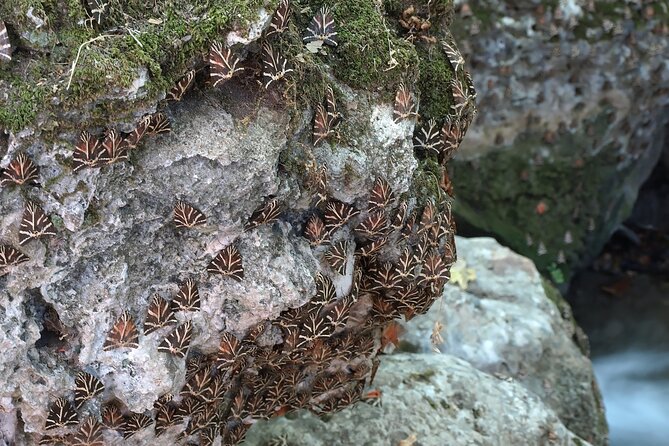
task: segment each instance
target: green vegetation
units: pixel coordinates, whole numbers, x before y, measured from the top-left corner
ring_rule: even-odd
[[[131,0],[123,3],[112,0],[100,33],[84,26],[87,14],[79,0],[20,0],[16,3],[3,2],[0,6],[0,15],[8,24],[15,43],[20,34],[19,48],[36,48],[29,56],[23,51],[15,52],[15,60],[8,67],[0,68],[0,82],[12,83],[12,96],[0,108],[0,127],[16,131],[34,121],[39,111],[66,111],[89,105],[93,108],[100,103],[111,104],[97,108],[89,118],[89,125],[106,125],[113,117],[102,112],[112,109],[117,120],[135,109],[148,106],[156,100],[156,95],[178,79],[191,66],[201,65],[210,42],[235,26],[243,27],[255,18],[258,10],[266,3],[268,8],[274,8],[276,1],[251,0],[207,1],[198,2],[196,6],[184,1],[167,2],[157,11],[150,10],[144,0]],[[147,83],[136,93],[136,99],[130,102],[115,100],[133,87],[143,68],[148,69]],[[70,67],[83,43],[70,88],[66,89],[70,74]],[[38,28],[27,16],[28,10],[45,24]],[[90,40],[100,36],[105,36],[94,41]]]
[[[337,53],[336,77],[354,88],[374,89],[382,86],[387,88],[393,95],[399,82],[404,80],[411,84],[415,76],[418,59],[414,46],[409,42],[398,37],[395,32],[389,29],[381,13],[371,0],[340,0],[335,3],[334,12],[337,23],[341,24],[338,31],[340,44]]]
[[[420,111],[421,115],[441,119],[450,113],[450,108],[452,104],[452,95],[450,85],[451,80],[453,76],[453,70],[445,54],[438,45],[433,45],[428,47],[424,45],[417,45],[418,51],[420,58],[420,77],[418,83],[418,87],[421,94]]]
[[[418,166],[414,172],[412,186],[413,195],[416,197],[418,206],[423,206],[429,200],[435,200],[435,204],[440,204],[438,199],[443,193],[439,186],[439,182],[441,175],[439,164],[432,158],[419,160]]]

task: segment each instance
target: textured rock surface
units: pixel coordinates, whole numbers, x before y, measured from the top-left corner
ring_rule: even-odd
[[[556,280],[562,281],[570,266],[580,266],[590,262],[614,230],[630,213],[639,189],[657,161],[666,139],[666,124],[669,117],[669,71],[666,64],[669,57],[669,14],[663,1],[635,2],[587,1],[547,2],[485,1],[456,2],[456,20],[452,29],[472,71],[481,110],[458,155],[453,178],[459,190],[456,211],[470,223],[498,235],[516,251],[535,260],[541,271],[552,271]],[[562,250],[567,264],[560,264],[559,254]],[[539,212],[539,202],[546,205],[546,213]],[[539,249],[540,242],[546,247],[546,253]]]
[[[591,364],[583,350],[587,345],[578,345],[585,340],[579,328],[574,324],[569,306],[554,289],[545,287],[533,263],[489,238],[464,239],[458,237],[459,263],[453,268],[452,277],[474,272],[476,277],[463,289],[453,282],[447,286],[442,299],[426,315],[418,317],[406,324],[407,332],[401,337],[404,350],[426,353],[432,351],[431,335],[435,322],[440,322],[444,328],[441,333],[443,341],[436,346],[442,353],[459,357],[478,369],[491,374],[510,377],[538,396],[555,411],[568,428],[593,444],[606,444],[607,431],[601,399],[595,382]]]
[[[90,367],[105,381],[109,394],[121,397],[131,411],[149,410],[158,396],[181,387],[184,363],[156,351],[160,336],[140,337],[140,349],[105,352],[101,351],[108,329],[124,308],[143,321],[146,305],[153,292],[172,297],[182,281],[191,276],[199,282],[203,309],[193,314],[194,346],[204,352],[216,351],[221,329],[240,334],[258,321],[276,317],[282,309],[303,304],[313,292],[318,262],[301,233],[301,221],[285,222],[244,234],[241,227],[263,196],[278,194],[293,208],[309,204],[311,194],[303,195],[298,183],[288,176],[278,174],[279,153],[287,146],[286,114],[261,108],[248,126],[238,125],[226,112],[203,101],[189,100],[175,112],[175,132],[147,145],[131,165],[120,165],[100,171],[85,171],[76,175],[66,172],[49,172],[42,179],[50,184],[48,190],[30,190],[30,196],[42,200],[46,212],[63,223],[58,236],[44,242],[32,242],[23,250],[32,260],[3,276],[2,360],[4,396],[19,391],[24,400],[7,405],[6,410],[20,410],[27,432],[41,430],[52,395],[73,387],[72,367]],[[359,138],[357,147],[342,147],[335,152],[320,151],[332,168],[331,182],[335,196],[349,201],[365,197],[376,174],[386,176],[399,194],[409,186],[409,177],[398,172],[411,172],[416,166],[410,142],[411,127],[392,123],[392,109],[385,105],[370,110],[371,103],[351,98],[360,108],[356,119],[368,119],[371,132]],[[50,303],[71,335],[66,354],[74,363],[66,366],[47,348],[35,348],[42,328],[25,312]],[[236,238],[246,266],[244,284],[216,278],[207,279],[206,266],[212,256]],[[176,232],[170,219],[176,196],[200,207],[209,219],[203,231]],[[12,188],[1,195],[3,233],[15,236],[23,208],[22,191]],[[47,154],[35,158],[40,165],[49,165]],[[339,181],[345,168],[351,181]],[[40,379],[26,381],[20,377],[39,375]],[[21,143],[11,137],[12,147]]]
[[[584,446],[588,444],[568,430],[552,410],[543,404],[541,400],[516,382],[503,380],[481,372],[468,363],[449,355],[419,354],[397,354],[385,358],[379,370],[375,383],[383,392],[382,403],[377,406],[361,403],[325,419],[319,419],[309,414],[304,414],[294,420],[282,419],[258,425],[247,436],[247,445],[334,446],[354,445],[369,446],[393,446],[415,435],[415,445],[428,446],[459,445],[507,445],[530,446],[550,444]]]

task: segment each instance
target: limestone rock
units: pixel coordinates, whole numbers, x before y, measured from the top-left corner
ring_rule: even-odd
[[[430,337],[436,322],[442,323],[443,342],[435,344],[442,353],[459,357],[483,372],[512,378],[542,399],[546,405],[552,408],[571,431],[594,444],[606,444],[607,430],[600,394],[595,382],[591,362],[577,342],[584,338],[573,320],[569,306],[554,289],[547,288],[532,261],[513,252],[490,238],[478,238],[470,239],[457,237],[459,260],[464,268],[474,271],[475,277],[464,290],[453,282],[447,285],[441,301],[436,303],[426,315],[417,317],[406,324],[407,332],[401,337],[403,350],[427,353],[434,350]],[[454,278],[459,268],[457,264],[451,272]]]

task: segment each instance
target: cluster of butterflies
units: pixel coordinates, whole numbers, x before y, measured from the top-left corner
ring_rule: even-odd
[[[143,117],[133,131],[127,134],[123,134],[112,128],[105,131],[102,137],[93,136],[87,131],[82,132],[72,154],[72,168],[75,173],[84,168],[98,168],[121,161],[128,161],[131,150],[137,148],[144,137],[163,134],[171,131],[169,122],[163,113],[158,112],[152,115],[148,115]]]
[[[144,336],[171,329],[157,350],[186,360],[186,380],[178,395],[164,394],[155,403],[151,413],[131,413],[117,398],[103,402],[99,421],[88,416],[76,433],[44,436],[42,444],[71,444],[102,445],[103,429],[114,431],[126,439],[153,425],[154,435],[159,436],[168,430],[200,445],[211,445],[221,436],[223,445],[238,445],[254,422],[306,408],[320,414],[336,412],[365,397],[364,388],[372,382],[379,363],[378,356],[389,342],[384,336],[398,318],[410,319],[427,311],[440,294],[455,260],[454,225],[447,201],[440,212],[430,200],[421,210],[397,199],[387,181],[379,176],[374,183],[365,211],[328,197],[326,167],[320,166],[315,184],[325,196],[305,225],[304,235],[310,242],[325,271],[316,276],[316,292],[305,305],[283,311],[276,319],[259,323],[241,339],[228,332],[222,332],[218,353],[204,355],[189,347],[193,328],[190,321],[179,324],[176,313],[200,310],[200,296],[196,283],[190,279],[183,283],[175,297],[169,301],[156,294],[150,300],[143,326]],[[76,411],[89,398],[102,393],[104,385],[90,374],[79,374],[73,403],[61,397],[50,406],[46,430],[78,424],[79,417]],[[127,310],[114,323],[104,344],[104,350],[139,347],[139,328]],[[276,221],[280,216],[281,204],[273,197],[257,209],[245,225],[245,231]],[[191,206],[179,201],[175,207],[173,221],[179,228],[193,228],[206,223],[206,216]],[[243,270],[238,251],[231,255],[226,247],[223,267],[214,259],[207,269],[243,281]],[[331,275],[353,277],[349,292],[339,297]],[[399,249],[401,253],[395,262],[380,261]],[[77,436],[88,435],[86,443],[70,443]],[[282,341],[272,345],[278,334]]]
[[[198,353],[191,345],[194,327],[187,314],[200,310],[201,302],[197,284],[188,278],[171,300],[155,293],[148,303],[142,328],[143,336],[162,335],[158,351],[186,361],[186,380],[178,394],[164,394],[155,401],[153,411],[133,413],[117,398],[106,398],[97,417],[96,407],[85,402],[105,392],[102,381],[84,371],[77,376],[74,399],[59,397],[49,407],[46,429],[57,433],[44,436],[39,444],[104,446],[103,431],[114,431],[126,439],[153,425],[156,437],[170,430],[192,444],[211,445],[221,436],[221,445],[237,445],[256,420],[274,417],[305,408],[320,414],[335,412],[365,397],[364,388],[373,381],[379,358],[394,336],[388,335],[399,317],[408,320],[427,311],[441,294],[456,258],[454,237],[455,229],[449,201],[421,205],[397,198],[386,179],[376,178],[364,210],[330,197],[327,166],[314,164],[308,171],[307,188],[316,196],[316,202],[303,231],[322,267],[316,278],[316,292],[305,305],[283,311],[276,319],[259,323],[242,338],[223,331],[218,351],[211,354]],[[418,152],[436,156],[444,166],[461,141],[474,113],[475,92],[455,46],[444,42],[443,47],[456,72],[452,87],[454,97],[453,116],[446,117],[441,129],[433,119],[414,137]],[[71,160],[75,172],[85,167],[95,168],[126,159],[144,136],[169,132],[169,123],[162,112],[142,118],[134,131],[126,135],[110,128],[100,138],[83,131]],[[291,14],[290,0],[281,0],[268,28],[262,50],[262,85],[266,88],[286,78],[294,70],[287,59],[273,49],[271,38],[286,31]],[[217,88],[244,70],[243,61],[230,49],[216,42],[211,45],[208,59],[210,84]],[[313,127],[314,146],[333,136],[342,120],[332,87],[327,87],[323,103],[316,106]],[[129,311],[122,312],[109,329],[103,350],[132,349],[140,347],[140,326]],[[312,19],[303,40],[309,47],[338,46],[334,18],[325,6]],[[207,266],[208,273],[244,281],[243,255],[234,242],[219,252]],[[52,222],[37,205],[28,202],[19,233],[19,243],[55,233]],[[0,175],[1,184],[23,184],[38,180],[37,167],[22,153]],[[269,197],[254,211],[244,226],[245,232],[280,219],[284,206],[279,198]],[[187,202],[177,201],[173,211],[173,223],[180,229],[194,229],[207,223],[206,214]],[[394,121],[419,118],[417,100],[404,83],[400,84],[394,100]],[[165,96],[168,101],[179,101],[194,83],[195,70],[188,71]],[[0,269],[29,259],[10,245],[0,245]],[[87,0],[93,23],[101,24],[107,7],[106,0]],[[349,291],[338,294],[334,283],[344,277],[352,277]]]
[[[461,143],[476,112],[475,102],[476,94],[470,74],[464,68],[464,59],[454,43],[444,39],[441,45],[455,71],[451,83],[454,104],[451,105],[452,114],[446,116],[441,124],[436,119],[431,118],[418,129],[414,135],[414,148],[427,156],[435,156],[442,166],[450,160]]]
[[[564,235],[562,240],[562,244],[565,248],[574,243],[574,239],[570,230],[567,230]],[[536,253],[540,256],[544,256],[549,252],[543,240],[539,240],[536,244],[537,248]],[[563,249],[559,249],[555,257],[555,261],[558,265],[567,263],[567,258]],[[528,232],[525,236],[527,247],[531,247],[536,243]],[[590,218],[588,222],[587,232],[591,232],[595,230],[594,218]]]
[[[266,90],[273,84],[286,79],[294,70],[289,60],[278,52],[272,44],[272,39],[279,36],[287,30],[291,14],[290,0],[282,0],[273,16],[267,31],[264,36],[261,58],[262,65],[260,82]],[[209,76],[209,84],[213,87],[220,87],[236,75],[243,72],[247,69],[240,58],[231,48],[227,48],[218,42],[213,42],[210,47],[208,58]],[[304,43],[308,45],[315,45],[319,47],[325,45],[334,47],[338,45],[334,18],[328,7],[323,6],[312,19],[303,38]],[[190,70],[174,85],[167,95],[167,99],[171,101],[178,101],[193,84],[195,77],[195,70]]]
[[[24,210],[18,232],[19,245],[23,246],[30,241],[41,237],[56,235],[56,231],[51,220],[39,205],[31,201],[27,201]],[[39,169],[29,157],[23,153],[19,153],[6,168],[0,170],[0,187],[31,185],[38,185]],[[0,271],[8,267],[20,264],[29,260],[28,256],[10,244],[0,244]]]

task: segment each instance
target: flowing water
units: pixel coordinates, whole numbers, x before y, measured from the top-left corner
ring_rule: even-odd
[[[651,276],[635,276],[620,294],[612,296],[601,291],[602,286],[610,285],[613,278],[587,271],[578,276],[572,285],[569,297],[577,319],[590,338],[594,370],[603,396],[610,432],[611,446],[669,446],[669,283]]]
[[[611,446],[669,446],[669,352],[660,352],[631,350],[594,358],[593,363],[597,379],[604,398],[610,431]]]

